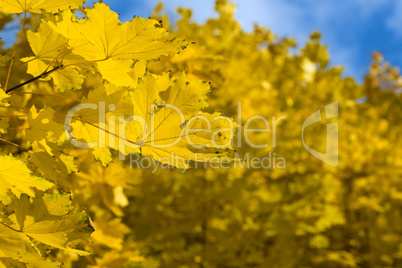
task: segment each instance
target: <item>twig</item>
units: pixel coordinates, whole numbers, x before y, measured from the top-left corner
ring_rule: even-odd
[[[13,145],[25,151],[29,151],[29,150],[25,148],[20,146],[20,145],[14,143],[1,138],[0,137],[0,141],[7,143],[11,145]]]
[[[49,74],[58,69],[63,67],[63,65],[58,66],[54,67],[55,68],[51,70],[43,73],[24,82],[7,90],[6,91],[7,95],[8,94],[14,90],[24,86],[25,85],[37,80],[43,78],[47,77]]]
[[[24,15],[24,17],[22,23],[19,34],[18,35],[16,43],[14,49],[12,57],[8,71],[7,78],[5,84],[5,90],[7,90],[9,80],[11,72],[12,67],[16,53],[17,46],[20,39],[23,28],[25,23],[27,13],[25,10]]]
[[[13,92],[11,93],[10,94],[10,95],[17,94],[27,94],[38,95],[49,96],[62,98],[66,99],[70,99],[78,102],[81,102],[81,100],[71,97],[59,95],[56,95],[48,93],[44,93],[30,92]]]

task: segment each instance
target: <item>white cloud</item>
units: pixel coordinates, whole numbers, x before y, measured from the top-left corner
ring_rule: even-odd
[[[266,26],[271,29],[280,36],[288,36],[295,37],[301,47],[308,39],[309,34],[316,30],[323,33],[323,42],[328,44],[331,57],[331,65],[344,65],[344,73],[354,77],[360,82],[366,69],[361,63],[359,48],[362,44],[358,40],[362,25],[368,23],[379,10],[389,4],[392,0],[328,0],[324,1],[308,0],[300,0],[296,1],[288,0],[259,0],[255,1],[237,0],[239,8],[237,18],[241,20],[246,29],[250,29],[253,21],[258,21],[259,24]],[[399,1],[400,11],[397,16],[398,20],[397,24],[402,35],[402,1]],[[250,1],[255,5],[249,5]]]
[[[389,4],[392,3],[392,0],[357,0],[353,1],[349,1],[349,2],[354,4],[359,10],[360,15],[362,15],[364,17],[368,17],[370,16],[384,6]]]
[[[389,29],[390,29],[398,36],[396,37],[402,38],[402,1],[397,1],[394,8],[394,13],[387,19],[386,23]]]
[[[200,1],[176,0],[163,0],[165,1],[159,0],[142,0],[142,2],[146,3],[147,6],[151,11],[159,2],[163,2],[165,9],[168,13],[172,15],[176,14],[176,10],[178,7],[189,8],[193,11],[193,19],[199,23],[203,23],[207,19],[214,15],[214,0]]]
[[[329,0],[325,1],[305,0],[294,1],[290,0],[232,0],[237,6],[236,18],[240,21],[245,30],[252,30],[255,22],[268,28],[280,36],[294,37],[301,47],[307,41],[310,34],[315,30],[325,33],[323,41],[329,44],[331,55],[331,63],[334,65],[345,65],[345,74],[357,77],[362,72],[353,56],[356,55],[357,48],[351,44],[345,45],[343,38],[337,35],[343,32],[338,30],[350,21],[358,18],[365,18],[371,14],[384,2],[389,0],[357,0],[353,1],[345,0]],[[171,14],[177,6],[189,7],[193,10],[194,20],[201,22],[205,21],[208,17],[215,16],[213,10],[214,0],[204,1],[166,0],[164,5]],[[146,1],[151,5],[156,4],[157,0]]]
[[[366,23],[370,23],[380,9],[396,2],[394,13],[387,21],[387,26],[402,37],[402,1],[384,0],[327,0],[323,1],[311,0],[228,0],[236,3],[237,8],[236,17],[241,23],[244,30],[252,30],[255,22],[270,29],[276,34],[280,36],[294,37],[301,47],[308,39],[308,37],[315,29],[323,33],[323,42],[328,44],[331,54],[332,64],[341,64],[346,66],[345,73],[354,76],[359,79],[363,72],[359,59],[359,49],[363,44],[359,43],[359,34]],[[201,24],[211,17],[215,17],[214,6],[215,0],[194,1],[182,0],[164,0],[165,8],[170,15],[175,14],[176,7],[187,7],[193,9],[193,19]],[[129,7],[134,5],[135,1],[151,11],[160,0],[132,0],[127,2],[127,11],[133,9]]]
[[[299,29],[304,26],[299,23],[305,24],[303,20],[303,11],[298,5],[290,5],[287,1],[275,0],[266,1],[262,0],[249,1],[241,0],[236,1],[238,11],[236,16],[242,23],[246,30],[251,30],[254,23],[256,22],[269,28],[274,30],[279,30],[280,32],[290,34],[299,32]],[[254,3],[251,6],[250,2]]]

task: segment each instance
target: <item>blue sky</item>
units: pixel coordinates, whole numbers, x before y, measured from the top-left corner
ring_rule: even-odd
[[[371,61],[371,52],[380,51],[391,64],[398,67],[402,66],[402,0],[270,0],[232,0],[237,6],[236,17],[240,22],[244,30],[251,31],[255,22],[272,30],[277,36],[295,37],[301,47],[315,29],[323,34],[323,43],[328,45],[331,56],[331,65],[344,65],[344,75],[353,76],[358,82],[362,81]],[[214,10],[214,0],[164,0],[165,8],[173,20],[178,18],[175,11],[177,7],[187,7],[193,9],[193,19],[201,24],[209,18],[217,15]],[[120,21],[128,21],[135,15],[143,17],[148,17],[159,0],[104,0],[112,9],[120,14]],[[6,27],[14,30],[6,31],[7,36],[20,29],[17,22]],[[7,37],[3,39],[7,46],[12,45],[15,40]],[[92,1],[87,1],[88,6]]]
[[[328,45],[331,56],[331,65],[344,65],[344,74],[352,76],[361,83],[371,61],[371,52],[380,51],[385,55],[385,59],[396,66],[402,66],[402,0],[265,0],[232,0],[237,6],[236,18],[241,22],[243,29],[251,30],[254,22],[267,27],[279,36],[295,37],[300,46],[306,41],[310,33],[318,29],[323,35],[323,42]],[[158,0],[104,0],[112,9],[121,14],[120,18],[122,21],[129,20],[134,14],[143,17],[148,17],[151,13]],[[209,17],[217,15],[214,11],[214,0],[193,1],[185,0],[164,0],[166,11],[174,18],[177,18],[174,11],[178,6],[192,8],[195,21],[202,23]]]

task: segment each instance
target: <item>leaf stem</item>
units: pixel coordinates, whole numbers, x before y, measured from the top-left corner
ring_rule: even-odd
[[[87,255],[85,256],[87,260],[91,263],[92,266],[97,266],[97,264],[95,260],[91,257]]]
[[[108,130],[102,128],[98,126],[97,125],[73,116],[72,118],[78,121],[83,122],[83,123],[88,124],[100,130],[105,132],[106,133],[114,136],[119,139],[121,139],[133,144],[140,146],[142,146],[142,144],[140,143],[134,142],[126,138],[124,138],[115,133],[112,132]],[[67,117],[67,115],[59,113],[53,113],[56,115],[64,117]]]
[[[81,100],[71,97],[59,95],[56,95],[48,93],[44,93],[30,92],[13,92],[11,93],[10,94],[10,95],[17,94],[24,94],[41,95],[48,96],[57,97],[61,98],[74,100],[78,102],[81,102]]]
[[[61,65],[53,68],[52,70],[44,72],[41,74],[26,81],[9,89],[5,91],[7,93],[5,94],[10,94],[10,92],[23,86],[39,79],[47,77],[49,74],[58,69],[63,67],[63,65]]]
[[[5,129],[17,131],[30,129],[32,127],[18,128],[12,127],[8,127]]]
[[[7,143],[11,145],[13,145],[25,151],[29,151],[29,150],[25,148],[20,146],[20,145],[14,143],[1,138],[0,137],[0,141]]]
[[[23,114],[19,115],[0,115],[0,118],[5,118],[20,117],[25,117],[30,115],[27,114]]]
[[[108,59],[109,58],[105,58],[103,59],[93,60],[89,60],[83,61],[72,63],[65,65],[63,66],[66,67],[77,65],[81,65],[87,63],[94,63],[104,61]]]
[[[12,57],[8,71],[7,78],[5,84],[5,88],[3,89],[7,90],[9,80],[12,68],[12,67],[16,53],[16,50],[22,33],[26,18],[27,12],[26,10],[24,13],[24,17],[22,23],[15,45]]]
[[[13,67],[11,70],[12,71],[18,68],[23,65],[28,63],[36,59],[34,58],[31,59],[25,62],[23,62]],[[8,74],[6,73],[4,74],[1,76],[0,75],[0,79],[1,79]]]
[[[0,108],[10,109],[11,108],[16,109],[29,110],[31,109],[27,107],[23,107],[11,106],[8,107],[0,106]]]

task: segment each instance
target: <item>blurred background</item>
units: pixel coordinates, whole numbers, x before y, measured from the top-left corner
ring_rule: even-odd
[[[46,255],[70,267],[96,267],[173,268],[241,268],[245,267],[278,268],[353,268],[402,267],[402,85],[402,78],[393,66],[400,66],[402,59],[398,49],[402,44],[401,39],[402,1],[383,0],[327,1],[297,0],[216,0],[198,1],[173,0],[164,2],[165,10],[153,13],[158,0],[114,1],[103,0],[112,10],[119,12],[121,21],[131,20],[133,15],[165,20],[163,26],[170,30],[169,37],[181,36],[192,43],[182,53],[149,61],[142,68],[158,76],[168,73],[174,79],[185,70],[187,77],[211,82],[212,93],[209,97],[210,112],[219,112],[233,119],[238,120],[238,102],[242,104],[242,124],[257,114],[267,118],[286,116],[279,126],[276,146],[260,149],[245,146],[236,149],[240,155],[261,158],[275,154],[286,159],[286,166],[257,169],[235,166],[229,169],[197,168],[185,171],[178,169],[149,169],[130,168],[129,162],[115,161],[106,168],[94,161],[88,161],[88,151],[72,150],[67,153],[74,157],[80,172],[60,177],[60,189],[74,194],[73,205],[86,208],[96,229],[92,236],[93,243],[85,246],[86,251],[93,252],[92,259],[56,251]],[[306,144],[322,153],[327,149],[326,136],[327,123],[339,123],[339,165],[334,168],[314,158],[303,146],[301,137],[304,123],[310,115],[335,101],[339,103],[339,117],[312,125],[306,132]],[[60,94],[50,82],[32,83],[33,90],[50,94],[28,99],[14,99],[14,104],[42,106],[55,103],[51,94]],[[68,96],[81,98],[93,89],[102,88],[104,82],[97,72],[86,77],[81,90],[64,92]],[[256,145],[271,141],[271,132],[251,134],[250,138]],[[31,78],[22,68],[14,72],[12,84]],[[29,50],[27,40],[23,39],[17,52],[18,59]],[[39,17],[34,17],[29,26],[35,28],[39,23]],[[165,11],[173,21],[180,20],[175,24],[166,23]],[[193,10],[181,10],[181,17],[174,12],[178,6]],[[233,5],[229,2],[234,2],[237,10],[233,19]],[[264,26],[253,30],[254,22]],[[57,105],[60,110],[66,107]]]
[[[402,1],[392,0],[327,0],[323,1],[303,0],[233,0],[237,8],[235,18],[241,23],[243,30],[252,31],[254,22],[271,29],[276,35],[296,38],[300,45],[306,42],[310,34],[315,30],[323,34],[322,42],[328,45],[331,56],[331,65],[344,65],[344,75],[353,76],[358,82],[362,82],[364,75],[368,70],[368,66],[371,61],[371,52],[376,51],[381,52],[386,60],[392,62],[394,66],[402,66],[402,55],[400,51],[402,45]],[[192,8],[193,18],[196,22],[203,23],[209,18],[216,15],[214,8],[214,0],[197,1],[175,0],[163,0],[166,11],[173,20],[179,19],[176,13],[176,7]],[[118,1],[104,0],[106,4],[110,5],[112,10],[119,12],[121,21],[130,20],[134,14],[146,18],[151,14],[154,7],[161,0],[142,0]]]

